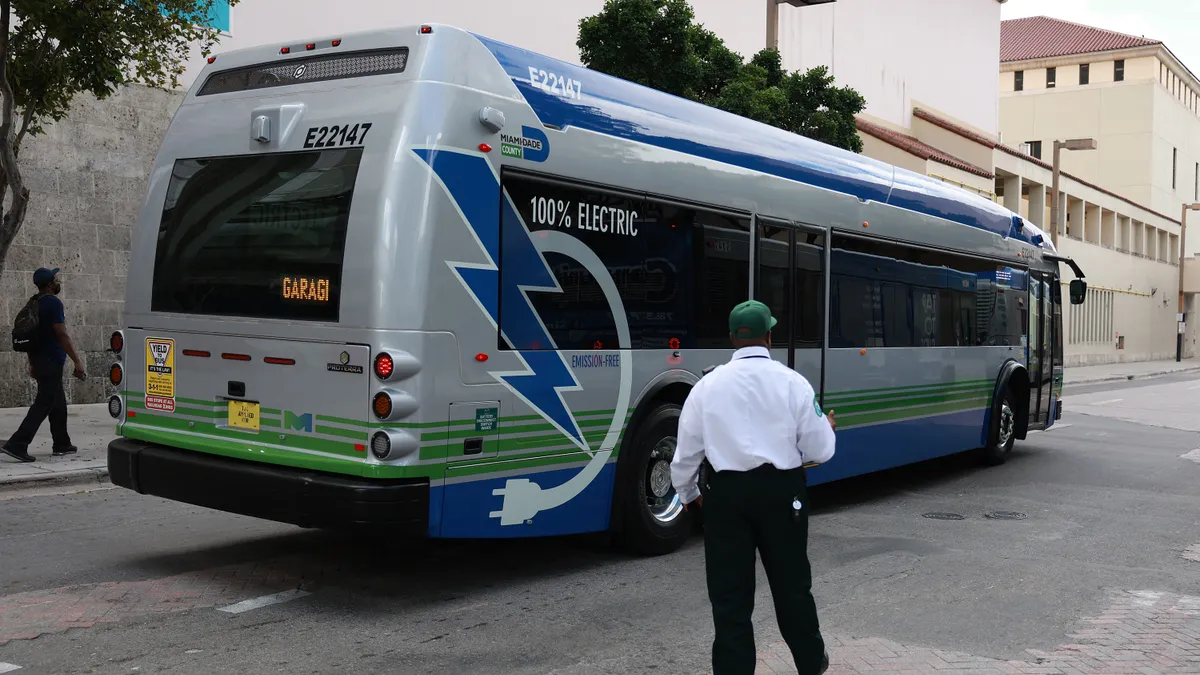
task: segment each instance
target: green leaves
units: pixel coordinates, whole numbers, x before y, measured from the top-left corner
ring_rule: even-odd
[[[226,0],[0,0],[0,83],[3,117],[0,121],[0,204],[11,188],[13,203],[0,221],[0,265],[23,220],[28,195],[17,164],[21,143],[27,135],[39,135],[46,123],[60,120],[68,114],[73,98],[84,93],[103,99],[113,94],[121,85],[136,82],[159,88],[176,88],[194,46],[206,57],[220,36],[219,30],[205,25],[216,3]],[[227,0],[230,7],[239,0]]]
[[[855,116],[865,108],[865,99],[850,87],[838,87],[823,66],[803,73],[783,71],[780,53],[772,49],[762,50],[747,63],[715,34],[694,22],[694,12],[685,0],[607,0],[601,13],[581,20],[578,42],[582,62],[589,68],[699,102],[859,153],[863,147],[855,125]]]

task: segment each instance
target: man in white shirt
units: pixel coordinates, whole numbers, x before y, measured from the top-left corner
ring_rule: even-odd
[[[811,570],[807,554],[808,510],[805,465],[824,463],[835,455],[834,412],[823,413],[811,385],[803,376],[770,358],[771,332],[776,323],[767,306],[754,300],[735,306],[729,317],[731,339],[736,349],[731,361],[704,376],[687,397],[678,424],[678,442],[672,465],[672,483],[685,504],[699,503],[704,507],[707,587],[713,608],[715,635],[712,654],[714,675],[753,674],[757,658],[751,621],[756,581],[755,552],[760,552],[774,601],[779,628],[792,653],[799,675],[819,675],[829,667],[811,588]],[[702,501],[697,484],[700,465],[706,458],[712,467],[707,499]]]

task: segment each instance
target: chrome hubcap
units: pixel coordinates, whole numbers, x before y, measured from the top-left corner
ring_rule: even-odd
[[[1010,406],[1006,403],[1002,403],[1000,418],[1000,424],[998,442],[1001,447],[1005,447],[1012,438],[1015,424],[1015,416]]]
[[[668,523],[676,519],[683,510],[683,505],[672,485],[670,467],[677,445],[677,440],[674,436],[662,438],[650,453],[646,479],[645,498],[648,511],[653,518],[663,523]]]

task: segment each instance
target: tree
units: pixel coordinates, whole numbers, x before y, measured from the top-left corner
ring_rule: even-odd
[[[764,48],[747,63],[712,32],[694,22],[694,12],[686,0],[607,0],[601,12],[581,20],[577,44],[583,64],[592,69],[740,115],[855,152],[862,152],[862,142],[856,131],[855,116],[865,108],[865,99],[850,87],[839,87],[823,65],[803,73],[784,71],[779,51]]]
[[[19,158],[24,139],[44,133],[43,124],[64,119],[75,96],[85,93],[105,100],[123,85],[136,82],[159,88],[177,87],[193,45],[207,57],[221,33],[207,24],[216,0],[0,0],[0,203],[9,205],[0,218],[0,273],[10,247],[23,222],[31,195],[21,177]],[[239,0],[228,0],[230,7]]]

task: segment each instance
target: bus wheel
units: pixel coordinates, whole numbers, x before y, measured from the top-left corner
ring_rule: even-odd
[[[1006,387],[997,416],[993,416],[993,433],[989,434],[989,438],[996,438],[993,443],[983,449],[983,459],[986,464],[994,466],[1002,464],[1006,461],[1015,443],[1016,417],[1011,390]]]
[[[619,462],[617,493],[622,501],[623,526],[622,543],[628,550],[645,555],[661,555],[678,549],[684,543],[691,532],[691,518],[672,485],[670,466],[677,444],[677,430],[681,407],[675,404],[663,404],[652,411],[639,427],[627,454],[622,456]]]

